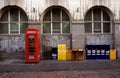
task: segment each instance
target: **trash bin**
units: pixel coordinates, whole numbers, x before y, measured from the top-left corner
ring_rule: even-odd
[[[91,51],[92,55],[91,53],[91,59],[96,59],[97,58],[96,55],[96,50],[97,46],[95,45],[91,45],[92,49],[92,53]]]
[[[57,60],[57,47],[52,47],[52,60]]]
[[[85,58],[85,53],[83,49],[75,48],[73,48],[72,51],[73,55],[73,59],[76,60],[84,60]]]
[[[110,45],[105,45],[105,55],[106,59],[110,59]]]
[[[73,55],[72,50],[67,50],[67,55],[66,53],[67,60],[73,60]]]
[[[66,44],[58,44],[58,60],[67,60],[67,52],[66,54],[67,50]]]
[[[96,51],[96,59],[101,59],[100,50],[101,49],[100,46],[102,45],[95,45],[97,46]]]
[[[92,46],[90,45],[86,45],[86,59],[92,59]]]
[[[116,49],[111,49],[110,52],[110,60],[116,60],[116,56],[117,52],[116,54]]]
[[[101,45],[100,48],[100,59],[106,59],[105,52],[105,45]]]
[[[83,49],[78,49],[78,50],[76,54],[76,58],[74,59],[79,60],[84,60],[85,58],[85,54]]]

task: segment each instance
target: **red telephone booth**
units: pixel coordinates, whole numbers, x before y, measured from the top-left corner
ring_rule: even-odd
[[[36,28],[30,28],[26,29],[26,30],[25,34],[26,32],[25,37],[25,44],[26,42],[25,46],[26,50],[25,54],[25,58],[26,62],[39,62],[40,58],[40,39],[39,35],[40,37],[39,30]]]

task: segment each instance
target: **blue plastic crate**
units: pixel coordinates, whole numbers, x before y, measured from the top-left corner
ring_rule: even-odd
[[[109,59],[110,57],[109,58],[109,54],[110,53],[106,52],[110,50],[110,45],[86,45],[86,59]],[[88,52],[91,51],[91,53]]]
[[[105,55],[106,55],[106,59],[110,59],[110,50],[106,50]]]

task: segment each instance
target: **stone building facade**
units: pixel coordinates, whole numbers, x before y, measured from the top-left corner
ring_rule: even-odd
[[[7,58],[10,59],[24,59],[25,47],[25,29],[28,28],[35,27],[39,29],[40,30],[41,50],[41,58],[44,59],[50,59],[50,54],[52,46],[53,47],[57,47],[57,44],[61,44],[62,43],[66,44],[68,49],[75,48],[85,48],[86,43],[87,44],[100,45],[110,45],[110,48],[114,48],[117,49],[117,55],[119,59],[120,57],[120,39],[119,41],[120,35],[120,1],[118,0],[0,0],[0,53],[1,59]]]

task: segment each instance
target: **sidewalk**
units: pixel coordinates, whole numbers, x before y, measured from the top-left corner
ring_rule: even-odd
[[[0,61],[0,73],[6,73],[6,74],[2,76],[4,77],[0,76],[3,78],[120,78],[120,60],[110,61],[112,60],[91,60],[75,61],[65,61],[49,60],[43,60],[38,63],[33,63],[25,64],[24,60],[7,60],[5,61]]]
[[[24,71],[28,72],[33,71],[59,71],[68,70],[66,71],[73,70],[94,70],[109,69],[120,69],[120,60],[110,61],[112,60],[91,60],[75,61],[65,61],[49,60],[43,60],[38,63],[29,63],[27,64],[23,61],[25,60],[6,60],[4,61],[0,61],[0,72],[20,72]]]

